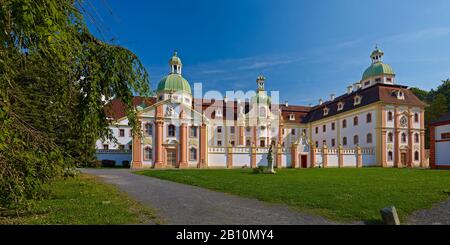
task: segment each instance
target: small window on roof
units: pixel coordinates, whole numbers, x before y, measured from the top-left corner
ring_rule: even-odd
[[[295,120],[295,114],[290,114],[289,116],[289,120],[291,120],[291,121]]]
[[[406,99],[404,97],[404,92],[400,90],[395,90],[393,93],[395,97],[396,95],[397,99],[402,100]]]
[[[343,109],[344,103],[343,102],[339,102],[337,106],[338,106],[338,109],[336,110],[341,111]]]
[[[361,96],[358,95],[354,97],[354,105],[359,105],[361,102]]]
[[[324,108],[324,116],[327,116],[329,112],[329,109],[328,108]]]
[[[216,112],[216,116],[218,117],[222,117],[222,113],[221,109],[217,109]]]

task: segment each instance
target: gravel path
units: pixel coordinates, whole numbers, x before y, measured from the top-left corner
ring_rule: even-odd
[[[265,224],[269,225],[284,224],[303,224],[307,225],[330,224],[336,224],[336,223],[321,217],[306,214],[292,210],[284,205],[271,204],[259,201],[255,199],[244,198],[201,188],[134,174],[129,170],[105,169],[80,169],[84,173],[95,175],[101,178],[108,183],[112,183],[138,201],[156,210],[158,216],[162,218],[166,224],[196,225],[205,224],[232,224],[236,225],[243,224]]]
[[[415,212],[407,218],[407,224],[418,225],[450,225],[450,198],[445,201],[434,205],[431,209],[420,210]]]

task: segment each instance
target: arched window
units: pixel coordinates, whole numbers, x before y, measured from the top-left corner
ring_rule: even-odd
[[[266,108],[262,106],[259,108],[259,116],[262,117],[266,117]]]
[[[356,126],[358,125],[358,117],[357,116],[353,118],[353,125]]]
[[[246,140],[246,146],[251,146],[251,141],[250,140]]]
[[[419,121],[419,115],[420,114],[416,113],[414,115],[414,122],[418,123]]]
[[[372,121],[372,114],[370,113],[369,112],[366,116],[366,121],[367,123],[371,123]]]
[[[388,153],[388,161],[392,161],[393,159],[393,153],[394,152],[390,151]]]
[[[387,120],[389,121],[392,121],[393,119],[393,115],[392,111],[388,111],[388,115],[387,118],[388,116]]]
[[[360,144],[359,143],[359,139],[358,135],[355,135],[353,139],[353,141],[354,145]]]
[[[153,156],[152,148],[147,146],[146,148],[145,146],[144,153],[144,160],[152,160]]]
[[[190,161],[194,161],[197,160],[197,149],[193,147],[191,149],[190,147],[189,157]]]
[[[394,133],[390,132],[388,134],[388,142],[393,142],[393,134]]]
[[[415,151],[414,155],[414,159],[415,161],[419,161],[419,152],[417,151]]]
[[[145,133],[150,136],[153,135],[153,125],[150,123],[146,123],[145,126]]]
[[[345,147],[347,144],[347,137],[343,137],[342,143]]]
[[[345,118],[342,122],[342,127],[345,128],[346,128],[347,124]]]
[[[168,126],[168,136],[171,137],[175,137],[175,126],[171,124],[171,125]]]
[[[415,143],[419,143],[419,135],[420,134],[416,133],[414,135],[414,141]]]
[[[366,141],[368,144],[372,143],[372,134],[370,133],[368,133],[366,137]]]
[[[402,143],[406,143],[406,135],[407,134],[403,133],[401,135],[401,141]]]

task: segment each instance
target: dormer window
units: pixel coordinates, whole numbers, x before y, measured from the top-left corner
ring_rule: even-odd
[[[294,121],[295,119],[295,115],[294,114],[290,114],[289,116],[289,120]]]
[[[354,97],[354,104],[355,106],[360,104],[361,102],[361,96],[358,95]]]
[[[400,90],[395,90],[394,92],[393,90],[393,95],[397,97],[397,99],[402,100],[406,99],[404,97],[404,92]]]
[[[339,102],[337,106],[338,107],[337,110],[340,111],[343,109],[344,103],[340,102]]]
[[[329,109],[328,108],[324,108],[324,116],[327,116],[329,112]]]
[[[222,117],[222,113],[221,109],[217,109],[215,115],[218,117]]]

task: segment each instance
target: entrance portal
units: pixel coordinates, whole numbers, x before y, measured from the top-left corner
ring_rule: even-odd
[[[407,162],[407,154],[405,153],[401,153],[401,162],[402,166],[406,166]]]
[[[307,168],[307,155],[302,155],[300,156],[301,162],[301,168]]]
[[[170,167],[177,167],[177,164],[176,153],[175,149],[167,149],[167,165]]]

